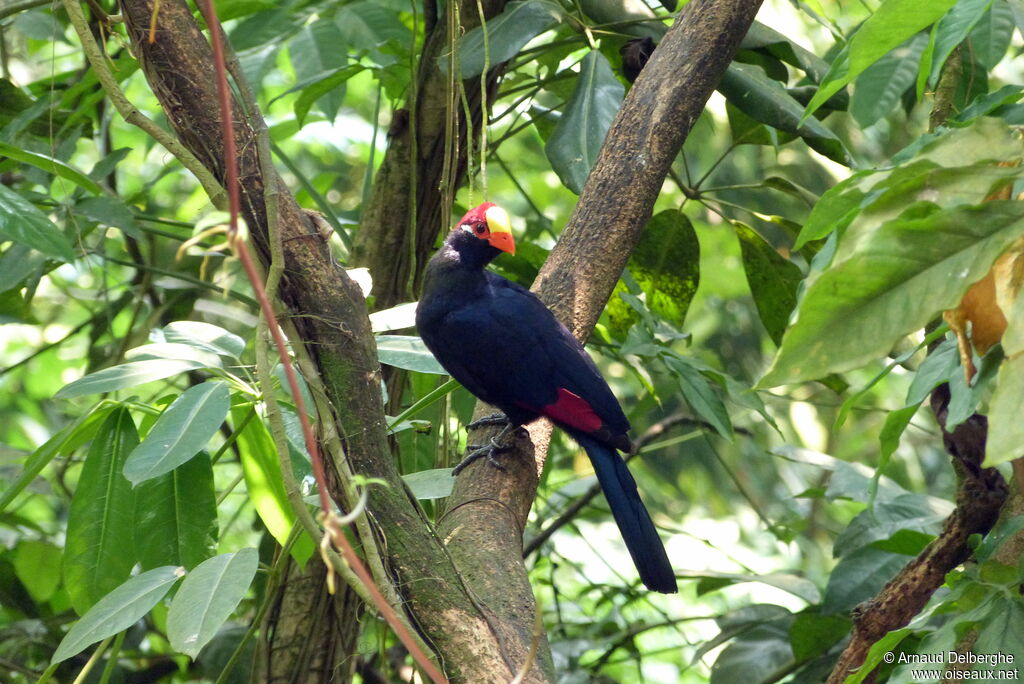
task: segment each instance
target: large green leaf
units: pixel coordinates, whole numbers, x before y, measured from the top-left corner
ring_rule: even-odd
[[[486,52],[484,28],[476,27],[467,32],[457,43],[460,76],[465,79],[480,75],[486,63],[493,67],[514,57],[529,41],[558,24],[561,20],[563,10],[558,4],[549,0],[525,0],[509,3],[502,12],[486,22]],[[442,71],[447,73],[448,61],[447,55],[442,55],[437,62]]]
[[[996,201],[977,206],[960,207],[943,211],[928,202],[917,203],[886,224],[857,234],[848,247],[841,247],[832,266],[810,281],[798,306],[796,322],[786,331],[779,353],[759,385],[765,387],[807,380],[855,368],[886,355],[902,336],[919,329],[941,311],[955,307],[969,286],[983,277],[997,257],[1024,233],[1024,208],[1014,201]]]
[[[927,34],[919,33],[863,71],[856,79],[854,92],[851,102],[850,112],[860,126],[867,127],[896,110],[905,91],[915,84],[921,56],[930,41]]]
[[[831,573],[826,587],[822,613],[827,615],[846,614],[861,602],[875,596],[890,579],[911,560],[907,556],[891,553],[868,546],[842,557]]]
[[[866,217],[868,208],[884,208],[891,212],[916,201],[923,192],[938,206],[951,207],[959,203],[978,203],[1018,173],[1014,169],[1023,157],[1021,145],[1007,125],[995,118],[981,118],[968,127],[947,131],[940,135],[925,136],[896,156],[893,168],[861,171],[831,188],[816,203],[799,234],[793,248],[798,250],[811,241],[822,238],[835,231],[841,232],[853,222],[871,222],[867,230],[873,230],[878,222],[877,214]],[[991,162],[1007,162],[1006,168],[998,168]]]
[[[899,532],[909,530],[928,535],[937,534],[943,522],[952,510],[952,505],[945,502],[939,502],[917,494],[907,493],[888,501],[876,501],[873,505],[858,514],[836,538],[833,545],[833,556],[840,557],[877,542],[889,539]]]
[[[124,476],[134,485],[169,472],[198,454],[218,431],[230,407],[230,393],[226,382],[215,381],[200,384],[190,388],[180,395],[160,416],[144,440],[132,452],[124,465]]]
[[[15,574],[37,604],[45,604],[57,589],[61,580],[62,549],[43,540],[26,539],[19,542],[14,550],[13,563]]]
[[[886,0],[859,28],[847,45],[834,60],[819,89],[806,108],[805,117],[809,116],[832,96],[887,53],[920,31],[938,20],[955,4],[957,0],[930,0],[926,3],[919,0]]]
[[[419,337],[395,335],[380,335],[376,337],[379,360],[384,364],[413,371],[443,375],[447,373]]]
[[[90,645],[125,630],[144,616],[162,599],[181,575],[180,568],[168,566],[154,569],[132,577],[98,601],[71,629],[61,642],[52,658],[52,663],[58,663],[76,655]]]
[[[733,430],[730,418],[722,400],[714,390],[711,383],[688,358],[672,354],[666,356],[665,363],[679,380],[680,389],[684,397],[696,415],[705,420],[723,437],[731,439]]]
[[[220,355],[235,359],[240,358],[247,344],[244,339],[217,326],[208,323],[193,321],[176,321],[164,326],[163,331],[165,340],[170,343],[188,344]]]
[[[121,473],[128,454],[138,442],[136,428],[127,409],[119,408],[111,413],[100,427],[86,456],[68,515],[63,572],[65,583],[73,606],[81,614],[106,594],[127,579],[136,561],[133,542],[134,522],[134,495],[131,485]]]
[[[10,158],[36,167],[44,171],[69,181],[95,195],[101,195],[104,191],[96,182],[83,172],[65,162],[55,158],[20,148],[0,141],[0,156]]]
[[[121,364],[92,373],[70,383],[56,393],[55,398],[68,398],[129,388],[203,367],[201,363],[190,360],[145,360]]]
[[[49,218],[32,204],[5,185],[0,184],[0,240],[8,240],[31,247],[45,255],[66,262],[72,262],[75,257],[71,244],[57,226],[51,222]]]
[[[214,636],[244,596],[255,574],[258,564],[258,554],[255,548],[245,548],[234,553],[222,554],[206,560],[187,575],[171,604],[167,618],[168,638],[173,648],[194,658]]]
[[[562,114],[545,147],[545,151],[554,170],[567,188],[579,195],[594,163],[624,96],[624,88],[613,73],[605,57],[598,50],[591,50],[582,61],[580,73],[571,97],[562,109]]]
[[[629,274],[643,293],[646,306],[649,310],[673,324],[681,327],[699,283],[700,271],[700,245],[690,220],[677,209],[667,209],[649,219],[642,236],[628,263]],[[624,332],[640,317],[635,309],[617,296],[613,296],[608,305],[608,313],[613,330]]]
[[[410,30],[403,22],[397,11],[375,0],[358,0],[340,7],[334,21],[340,30],[344,45],[368,50],[379,47],[392,40],[399,45],[409,45],[412,39]]]
[[[145,569],[166,565],[183,566],[189,570],[215,554],[218,535],[217,507],[212,465],[208,453],[203,452],[171,471],[142,483],[136,488],[136,508],[134,532],[136,554],[141,565]]]
[[[733,221],[740,244],[745,274],[762,323],[775,343],[779,344],[788,321],[797,301],[796,293],[803,276],[798,266],[783,257],[757,233],[749,227],[737,221]]]
[[[989,430],[986,446],[985,467],[991,467],[1017,458],[1024,455],[1024,423],[1020,415],[1022,390],[1024,390],[1024,356],[1008,357],[999,368],[998,384],[990,402],[988,414]]]
[[[250,420],[240,433],[237,441],[248,497],[270,534],[282,545],[287,542],[296,519],[284,488],[281,466],[273,439],[261,420]],[[292,555],[299,563],[305,563],[314,551],[313,541],[304,532],[301,538],[292,546]],[[250,408],[237,404],[231,408],[232,423],[236,429],[242,425]]]
[[[968,37],[971,54],[974,60],[987,69],[993,69],[1002,59],[1009,47],[1015,26],[1013,11],[1006,0],[996,0],[973,29]]]
[[[839,163],[848,164],[849,160],[844,147],[835,134],[816,119],[810,118],[801,123],[801,118],[804,108],[779,82],[772,79],[760,67],[734,62],[729,65],[718,87],[719,91],[734,105],[753,119],[783,131],[801,136],[814,149]]]

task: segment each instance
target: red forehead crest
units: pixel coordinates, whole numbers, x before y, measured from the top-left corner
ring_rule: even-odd
[[[471,224],[476,223],[482,223],[486,221],[486,215],[487,210],[496,205],[491,202],[485,202],[469,210],[462,218],[457,225]]]

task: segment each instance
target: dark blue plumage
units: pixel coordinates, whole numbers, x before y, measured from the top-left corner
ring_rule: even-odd
[[[483,268],[502,251],[514,251],[506,213],[488,202],[470,211],[456,227],[427,267],[416,319],[420,335],[444,368],[478,398],[502,410],[514,426],[528,423],[543,415],[565,430],[586,450],[616,521],[644,584],[652,590],[668,593],[677,591],[675,576],[663,546],[626,465],[615,449],[629,451],[628,420],[593,362],[577,340],[531,292]]]

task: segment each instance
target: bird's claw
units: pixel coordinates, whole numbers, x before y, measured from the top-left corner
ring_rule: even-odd
[[[485,416],[466,425],[466,430],[472,430],[482,426],[507,425],[509,421],[506,415],[501,412],[496,412],[489,415]]]
[[[464,458],[452,471],[452,475],[456,476],[470,464],[482,458],[486,458],[489,464],[499,470],[506,471],[506,469],[496,457],[496,454],[511,449],[511,445],[504,445],[497,442],[495,438],[492,438],[487,445],[469,445],[466,447],[470,450]]]

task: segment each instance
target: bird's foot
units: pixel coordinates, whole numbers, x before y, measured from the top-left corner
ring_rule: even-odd
[[[511,445],[505,445],[498,443],[493,437],[488,444],[482,445],[467,445],[470,450],[464,458],[452,471],[452,475],[456,476],[469,465],[482,458],[486,458],[487,462],[493,467],[502,471],[506,470],[505,466],[501,464],[497,457],[498,453],[512,449]]]
[[[467,430],[472,430],[482,426],[505,425],[509,423],[508,417],[503,412],[496,412],[483,417],[466,425]]]
[[[499,421],[493,420],[499,415],[504,419],[505,427],[484,445],[467,445],[469,451],[462,461],[453,469],[452,475],[456,476],[470,464],[481,458],[486,458],[490,465],[505,472],[506,468],[499,462],[496,456],[500,452],[510,450],[513,446],[500,442],[513,427],[502,414],[496,414],[480,420],[488,420],[492,422],[486,424],[494,424]]]

